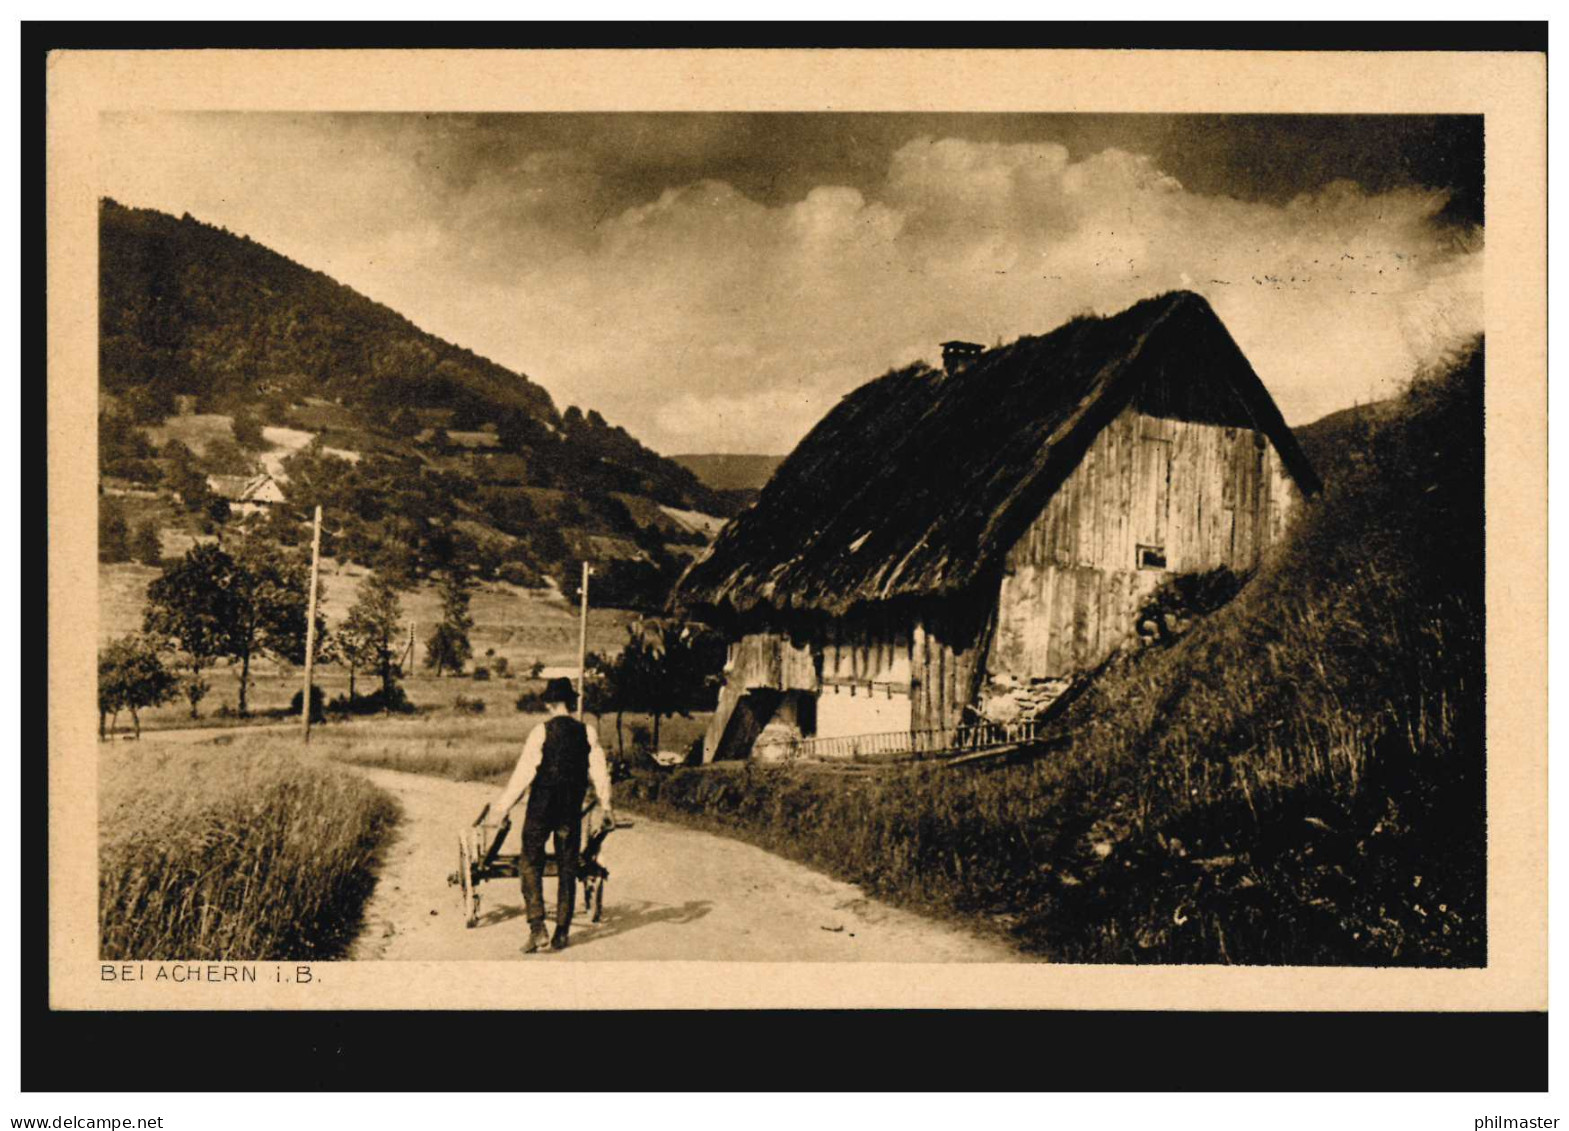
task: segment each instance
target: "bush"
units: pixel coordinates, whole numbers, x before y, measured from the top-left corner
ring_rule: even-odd
[[[357,716],[379,714],[383,712],[383,699],[379,690],[366,696],[357,694],[351,699],[342,694],[335,697],[325,706],[329,713],[344,716],[353,715]],[[394,693],[391,697],[393,713],[414,713],[417,709],[407,699],[401,686],[394,685]],[[296,714],[298,707],[297,702],[293,708]]]
[[[515,560],[505,560],[497,570],[497,576],[500,580],[520,588],[538,588],[543,584],[543,578],[540,572],[529,564]]]
[[[106,495],[99,498],[98,527],[98,554],[100,562],[115,563],[127,561],[131,556],[128,541],[128,528],[123,505],[116,496]]]
[[[509,660],[504,656],[496,656],[492,663],[492,667],[496,675],[503,678],[511,678],[509,671]],[[491,651],[487,651],[488,656]]]
[[[158,568],[162,562],[162,542],[158,526],[153,522],[148,522],[138,528],[130,544],[130,552],[141,564]]]
[[[475,681],[488,681],[491,677],[491,670],[482,666],[476,666],[472,673],[472,679]]]
[[[1235,598],[1247,580],[1247,576],[1240,575],[1223,566],[1207,572],[1173,575],[1149,596],[1133,621],[1139,634],[1146,639],[1169,643],[1188,630],[1196,620],[1215,612]]]
[[[268,445],[262,434],[262,426],[260,420],[248,410],[243,409],[235,413],[232,419],[231,429],[234,440],[241,448],[252,451],[261,451],[266,449]]]
[[[404,714],[416,713],[418,708],[409,701],[402,685],[393,684],[389,695],[384,697],[380,690],[367,695],[357,694],[351,699],[341,694],[335,697],[325,706],[328,712],[341,715],[371,715],[385,712]],[[299,707],[297,695],[291,707],[291,712],[297,714]]]
[[[320,722],[325,720],[325,696],[320,686],[313,685],[311,689],[312,717],[312,722]],[[291,698],[287,714],[291,716],[297,716],[301,715],[302,691],[296,691]]]
[[[486,706],[484,699],[465,697],[459,693],[454,702],[454,708],[457,713],[475,715],[484,713]]]
[[[542,697],[543,688],[532,688],[522,692],[515,701],[515,707],[518,712],[525,713],[543,713],[548,709]]]

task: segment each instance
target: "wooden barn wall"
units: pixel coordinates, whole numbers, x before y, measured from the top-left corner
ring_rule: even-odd
[[[751,633],[729,645],[725,674],[726,684],[741,690],[759,688],[816,691],[818,687],[817,669],[810,647],[796,645],[782,633]]]
[[[964,708],[974,701],[987,642],[985,629],[978,633],[964,626],[948,623],[938,616],[930,616],[916,624],[911,637],[911,667],[914,683],[912,687],[911,726],[914,730],[941,729],[962,725]]]
[[[911,681],[910,636],[907,624],[863,620],[841,621],[830,622],[821,642],[821,683],[826,686],[891,686],[892,690],[908,693]]]
[[[1007,555],[986,672],[1030,679],[1063,676],[1100,662],[1135,630],[1134,619],[1145,598],[1171,573],[1196,572],[1224,565],[1241,571],[1256,566],[1264,550],[1282,537],[1298,495],[1273,446],[1258,433],[1240,428],[1151,417],[1130,408],[1103,430],[1077,468]],[[1139,547],[1156,547],[1165,553],[1165,568],[1139,568]]]

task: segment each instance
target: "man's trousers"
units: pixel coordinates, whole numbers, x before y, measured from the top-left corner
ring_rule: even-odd
[[[543,885],[547,839],[553,837],[557,868],[557,895],[556,930],[563,932],[569,928],[575,909],[576,884],[582,820],[579,801],[564,814],[558,806],[554,814],[530,811],[524,825],[519,871],[527,918],[531,928],[543,926],[546,916]]]

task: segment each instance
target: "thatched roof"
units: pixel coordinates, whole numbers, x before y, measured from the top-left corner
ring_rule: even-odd
[[[258,493],[272,481],[271,476],[265,473],[259,473],[248,476],[222,475],[208,475],[207,480],[209,488],[215,494],[232,503],[257,501]]]
[[[1141,302],[1113,317],[1076,319],[1050,333],[987,351],[953,375],[920,364],[890,373],[851,392],[808,434],[774,475],[751,508],[730,522],[677,585],[671,603],[685,610],[809,609],[838,616],[859,603],[953,594],[993,570],[1080,460],[1098,432],[1135,398],[1154,412],[1258,429],[1274,442],[1289,472],[1307,494],[1319,489],[1317,479],[1265,388],[1205,299],[1191,292],[1176,292]]]

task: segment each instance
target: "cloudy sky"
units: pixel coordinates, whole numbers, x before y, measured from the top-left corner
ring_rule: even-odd
[[[847,391],[896,365],[937,357],[936,342],[955,337],[994,343],[1048,330],[1079,312],[1111,313],[1144,296],[1184,286],[1207,295],[1294,425],[1394,391],[1415,366],[1481,326],[1481,133],[1476,119],[1007,115],[771,114],[410,115],[254,114],[114,115],[103,119],[103,192],[124,203],[191,215],[245,234],[398,310],[423,328],[527,374],[565,405],[595,408],[661,452],[785,452]]]

